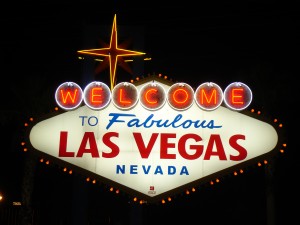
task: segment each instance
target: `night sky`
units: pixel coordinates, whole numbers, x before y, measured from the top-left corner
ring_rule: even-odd
[[[28,156],[22,150],[21,141],[27,138],[23,124],[31,117],[38,118],[53,111],[55,105],[54,93],[59,84],[68,81],[74,81],[82,86],[95,79],[107,82],[109,77],[107,69],[98,74],[93,73],[96,66],[78,59],[77,50],[101,47],[102,42],[109,43],[111,28],[115,13],[117,17],[119,43],[124,43],[128,41],[130,50],[145,52],[153,60],[144,62],[138,61],[131,64],[133,75],[118,67],[116,73],[117,81],[124,81],[161,73],[174,81],[185,82],[194,87],[208,81],[216,82],[222,89],[235,80],[248,84],[253,93],[253,101],[250,107],[257,108],[268,118],[278,118],[284,125],[284,136],[287,146],[284,154],[278,154],[270,160],[270,165],[260,168],[255,165],[244,174],[237,177],[225,176],[224,182],[214,186],[204,185],[195,193],[188,196],[184,194],[177,195],[172,202],[165,205],[159,204],[133,204],[126,193],[116,196],[103,187],[97,187],[82,181],[80,177],[66,175],[56,166],[48,166],[37,162],[34,171],[33,205],[39,208],[40,218],[48,218],[48,224],[78,224],[88,216],[92,218],[91,224],[162,224],[179,222],[192,223],[261,224],[280,225],[296,219],[299,194],[297,185],[299,158],[297,137],[299,122],[296,111],[299,103],[298,97],[300,8],[284,1],[274,3],[270,1],[218,1],[200,2],[190,1],[165,3],[160,1],[155,2],[99,1],[51,1],[8,2],[1,14],[0,56],[2,85],[1,84],[2,101],[0,115],[1,134],[0,165],[0,191],[6,198],[4,203],[8,204],[12,201],[22,201],[22,184]],[[274,204],[270,207],[270,198],[274,198]],[[275,212],[274,216],[268,216],[269,211]]]

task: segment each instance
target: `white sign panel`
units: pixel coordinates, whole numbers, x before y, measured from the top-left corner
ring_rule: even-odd
[[[228,108],[221,106],[212,111],[202,110],[195,102],[186,110],[174,110],[169,104],[165,104],[158,110],[150,110],[144,107],[138,102],[134,107],[127,110],[121,110],[112,103],[100,110],[93,110],[85,105],[74,110],[63,113],[35,124],[31,129],[29,137],[32,146],[37,150],[81,168],[94,174],[108,179],[117,185],[125,186],[149,199],[162,195],[175,189],[252,159],[272,151],[277,146],[278,138],[276,130],[269,124]],[[168,86],[163,85],[167,92]]]

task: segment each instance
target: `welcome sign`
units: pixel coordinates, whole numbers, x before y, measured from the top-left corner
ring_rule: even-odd
[[[29,137],[31,145],[34,149],[57,159],[63,163],[71,164],[122,189],[141,197],[149,202],[155,201],[184,188],[191,187],[195,182],[200,183],[215,175],[244,164],[269,153],[275,148],[278,142],[278,135],[275,128],[270,124],[247,115],[241,112],[251,103],[252,97],[251,90],[245,85],[241,83],[234,83],[227,86],[224,92],[218,85],[211,83],[203,83],[195,91],[186,84],[180,83],[168,85],[158,80],[149,80],[142,84],[137,86],[127,83],[118,84],[112,91],[100,82],[93,82],[83,90],[76,84],[67,82],[58,87],[55,95],[58,105],[67,111],[37,123],[31,128]]]

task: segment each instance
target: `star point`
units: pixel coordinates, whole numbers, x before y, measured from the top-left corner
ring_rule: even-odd
[[[147,53],[130,50],[123,48],[118,48],[117,27],[116,15],[115,13],[113,22],[111,35],[109,47],[96,49],[82,50],[76,51],[80,54],[83,54],[95,56],[102,56],[106,58],[105,62],[109,64],[110,74],[110,81],[111,89],[113,89],[116,80],[115,79],[118,61],[122,63],[121,65],[125,70],[129,71],[127,67],[126,69],[125,62],[123,58],[123,57],[134,56],[143,55]]]

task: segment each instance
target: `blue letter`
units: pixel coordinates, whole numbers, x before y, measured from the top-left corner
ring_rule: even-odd
[[[183,166],[181,170],[180,175],[187,174],[185,175],[189,175],[188,171],[186,167],[187,166]]]
[[[109,120],[109,123],[106,127],[106,129],[109,129],[112,125],[113,123],[118,122],[126,122],[123,120],[118,120],[118,117],[123,116],[130,116],[135,117],[135,115],[133,114],[128,114],[114,113],[110,113],[109,116],[112,116],[112,119]]]

